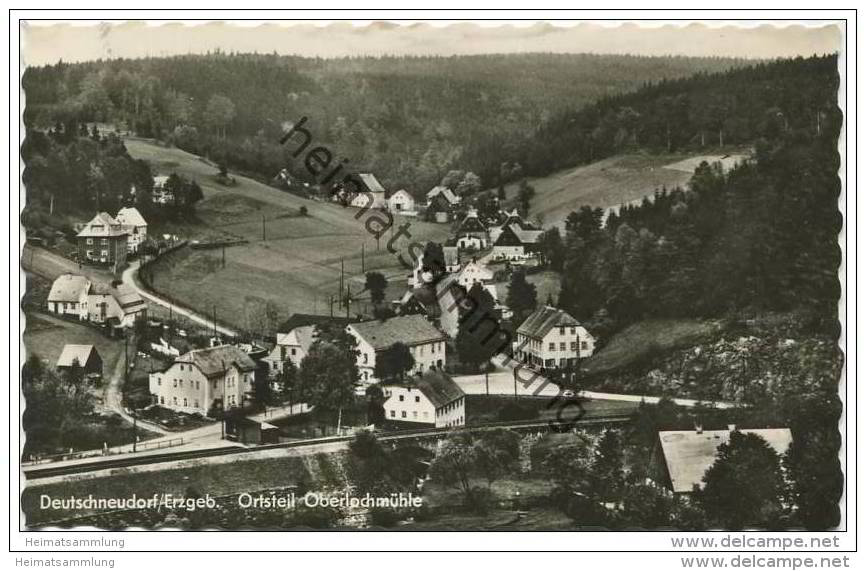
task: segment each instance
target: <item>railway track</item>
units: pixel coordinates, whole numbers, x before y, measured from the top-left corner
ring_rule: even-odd
[[[355,436],[337,436],[248,447],[236,446],[226,446],[201,450],[177,451],[143,456],[109,457],[104,459],[59,466],[36,465],[22,468],[27,481],[44,478],[79,474],[96,471],[212,457],[249,454],[264,450],[305,448],[319,445],[351,441]],[[488,423],[461,428],[473,432],[480,432],[502,428],[507,428],[518,431],[537,430],[555,430],[564,426],[548,420],[538,421],[517,421]],[[378,434],[378,439],[383,442],[397,442],[440,437],[454,428],[425,428]],[[618,414],[576,420],[568,426],[587,426],[622,423],[630,421],[631,414]]]

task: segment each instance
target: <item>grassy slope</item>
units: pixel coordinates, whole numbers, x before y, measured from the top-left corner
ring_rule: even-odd
[[[645,196],[652,195],[657,188],[683,186],[689,181],[694,168],[704,159],[711,162],[720,159],[722,155],[693,155],[675,154],[669,155],[627,154],[609,158],[586,165],[565,169],[544,177],[532,179],[528,181],[536,190],[536,195],[530,206],[530,218],[540,217],[546,226],[559,224],[572,212],[584,205],[606,208],[641,200]],[[517,194],[517,183],[506,186],[507,197],[512,200]],[[725,159],[724,164],[728,165],[732,161]]]
[[[214,180],[215,168],[202,159],[178,149],[162,147],[143,140],[127,140],[127,146],[132,156],[149,161],[160,175],[174,172],[197,179],[206,197],[196,208],[202,224],[183,229],[188,237],[197,238],[228,234],[249,240],[249,244],[226,248],[226,268],[221,268],[221,250],[192,251],[187,248],[160,265],[155,282],[156,287],[195,308],[210,311],[215,304],[225,320],[244,327],[247,312],[264,300],[275,301],[283,316],[296,312],[328,313],[327,298],[338,291],[341,257],[354,292],[360,292],[363,282],[361,267],[361,246],[365,247],[365,271],[377,270],[405,283],[405,274],[396,257],[385,248],[389,235],[382,237],[380,250],[376,252],[376,240],[363,224],[371,212],[356,220],[357,209],[303,199],[235,174],[238,185],[226,188]],[[423,243],[429,240],[444,241],[449,232],[449,227],[411,220],[411,239]],[[404,237],[395,243],[396,251],[404,253],[409,241]],[[262,214],[266,218],[267,240],[262,242]],[[308,217],[296,216],[301,205],[308,209]]]
[[[595,374],[614,370],[632,363],[646,356],[694,344],[719,331],[722,326],[720,322],[689,319],[660,319],[640,322],[632,325],[613,336],[609,343],[584,363],[588,372]]]

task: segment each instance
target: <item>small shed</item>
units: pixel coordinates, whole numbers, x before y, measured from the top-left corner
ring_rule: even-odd
[[[101,377],[103,372],[103,361],[96,348],[92,345],[66,344],[56,364],[57,371],[69,371],[75,363],[80,367],[85,375],[96,375]]]

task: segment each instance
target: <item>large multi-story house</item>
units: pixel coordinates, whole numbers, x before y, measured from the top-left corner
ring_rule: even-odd
[[[122,224],[105,212],[98,212],[91,221],[87,223],[77,235],[78,255],[80,261],[101,265],[108,265],[117,268],[125,265],[128,250],[127,243],[127,233]]]
[[[147,240],[147,223],[139,211],[134,207],[126,207],[119,210],[116,219],[127,233],[127,245],[128,253],[138,253],[142,244]]]
[[[409,380],[404,384],[383,386],[383,390],[386,400],[383,406],[386,420],[394,422],[403,422],[433,425],[437,428],[463,426],[465,422],[465,394],[452,378],[441,371],[428,371]]]
[[[578,360],[589,357],[594,353],[595,339],[576,319],[564,311],[550,306],[542,306],[535,310],[518,328],[514,351],[515,357],[518,361],[539,369],[560,368],[575,365]]]
[[[87,277],[71,274],[62,274],[53,283],[47,299],[48,311],[63,316],[75,317],[80,320],[88,320],[88,294],[91,284]]]
[[[410,373],[424,372],[434,369],[441,369],[446,363],[446,336],[422,315],[406,315],[394,317],[383,321],[378,320],[351,324],[347,326],[347,331],[357,339],[359,353],[357,362],[363,386],[379,382],[374,373],[378,354],[398,343],[402,343],[408,347],[416,363]]]
[[[522,260],[537,254],[540,248],[539,242],[544,231],[533,229],[525,229],[520,225],[515,223],[501,228],[493,244],[493,258],[499,260]]]
[[[276,344],[271,351],[263,360],[267,365],[270,377],[277,376],[283,372],[288,362],[292,362],[296,367],[300,366],[301,362],[308,352],[316,338],[316,325],[306,325],[294,328],[290,332],[277,332]]]
[[[206,414],[213,409],[230,408],[243,406],[245,398],[250,397],[254,390],[254,376],[256,365],[252,359],[238,347],[229,344],[210,348],[192,350],[178,357],[170,367],[164,371],[151,374],[149,380],[150,391],[153,395],[155,404],[181,412]]]
[[[165,187],[169,177],[164,175],[159,176],[155,176],[151,196],[153,203],[161,205],[173,205],[175,202],[175,196],[173,191]]]

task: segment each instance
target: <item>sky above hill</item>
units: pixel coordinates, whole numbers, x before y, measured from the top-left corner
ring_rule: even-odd
[[[400,24],[380,22],[364,25],[342,22],[329,25],[287,22],[263,24],[254,22],[224,23],[104,23],[79,21],[72,24],[51,24],[47,22],[23,22],[21,60],[26,65],[34,65],[116,58],[130,58],[213,52],[250,52],[287,54],[314,57],[334,57],[368,55],[456,55],[535,52],[628,54],[652,56],[672,55],[737,57],[759,59],[840,52],[843,35],[838,25],[824,22],[805,25],[742,23],[737,25],[651,22],[643,24],[606,22],[590,23],[547,23],[508,25],[492,22],[481,26],[469,23]]]

